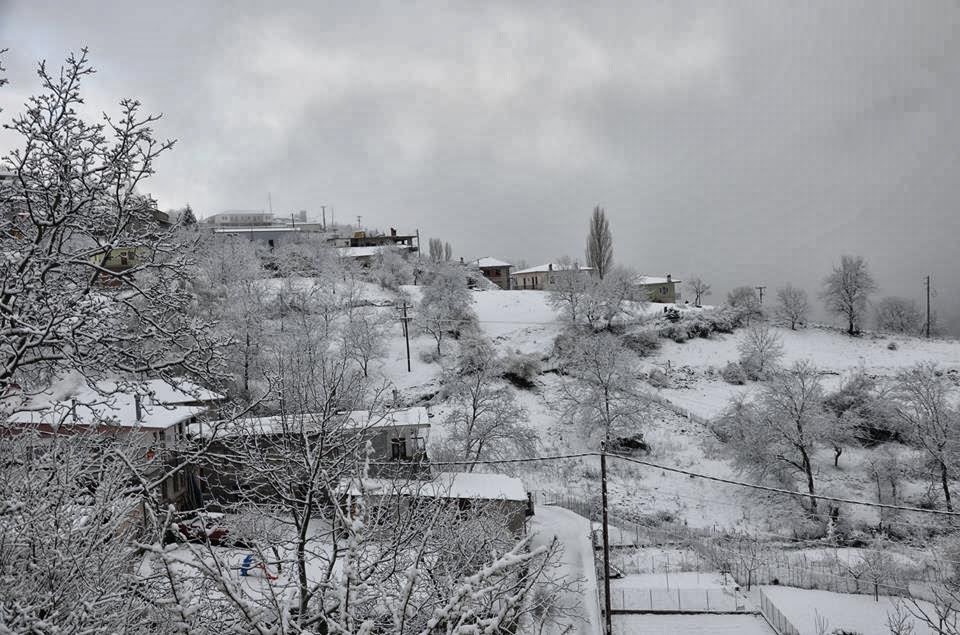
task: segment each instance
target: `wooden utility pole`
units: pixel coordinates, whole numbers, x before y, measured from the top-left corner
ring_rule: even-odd
[[[408,318],[407,313],[407,304],[405,299],[402,306],[402,318],[403,331],[406,343],[406,352],[408,372],[412,372],[411,367],[410,347],[409,338],[409,332],[408,323],[411,318]]]
[[[601,442],[601,487],[602,509],[602,526],[604,577],[605,623],[605,631],[606,635],[612,635],[610,580],[609,547],[608,512],[607,483],[606,450],[606,442]]]
[[[930,301],[931,293],[931,278],[928,274],[926,277],[926,323],[925,332],[926,338],[930,339],[931,315]]]
[[[322,211],[322,226],[324,233],[327,229],[326,224],[326,216],[325,212],[326,208],[326,205],[321,205]]]
[[[758,290],[759,294],[759,304],[762,305],[763,301],[764,290],[766,289],[766,286],[756,286],[755,288]]]

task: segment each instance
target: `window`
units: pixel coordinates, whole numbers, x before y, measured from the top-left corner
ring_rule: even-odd
[[[668,287],[664,286],[660,288],[660,291],[661,295],[667,295],[668,293]]]
[[[408,458],[407,456],[406,439],[402,437],[391,439],[391,458],[395,460],[404,460]]]

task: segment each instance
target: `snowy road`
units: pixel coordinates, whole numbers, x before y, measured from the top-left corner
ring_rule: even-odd
[[[566,509],[549,506],[539,506],[531,524],[531,530],[539,535],[534,540],[534,544],[544,544],[556,536],[565,549],[562,558],[562,570],[570,580],[581,580],[576,590],[580,592],[571,591],[563,601],[567,606],[579,602],[579,617],[572,618],[574,629],[572,633],[587,635],[599,635],[603,632],[599,611],[596,573],[594,569],[592,547],[590,539],[591,524],[589,520]]]

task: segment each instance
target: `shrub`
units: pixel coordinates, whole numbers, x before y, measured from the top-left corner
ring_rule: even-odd
[[[648,372],[647,381],[651,386],[658,388],[668,388],[670,385],[670,379],[663,370],[656,368]]]
[[[642,452],[650,452],[649,444],[646,442],[642,433],[637,433],[632,435],[615,438],[611,444],[611,449],[615,452],[633,452],[637,451]]]
[[[748,379],[747,374],[743,367],[739,362],[731,361],[722,369],[721,374],[722,378],[728,383],[736,385],[744,385]]]
[[[635,333],[629,334],[623,337],[624,346],[641,357],[648,357],[653,355],[658,352],[661,346],[659,339],[655,333],[651,331],[643,331]]]
[[[894,351],[898,350],[898,346],[896,342],[892,341],[888,343],[887,348],[889,350]]]
[[[539,358],[533,355],[517,353],[508,356],[504,359],[503,366],[504,368],[503,377],[518,387],[528,389],[534,387],[534,381],[541,372],[541,364]]]
[[[673,322],[677,322],[681,320],[681,313],[677,308],[673,307],[669,307],[664,309],[664,314],[668,321]]]
[[[435,363],[439,360],[440,356],[435,348],[429,348],[420,352],[419,359],[424,363]]]
[[[659,331],[661,336],[672,340],[678,343],[686,342],[689,338],[685,324],[680,323],[668,325]]]

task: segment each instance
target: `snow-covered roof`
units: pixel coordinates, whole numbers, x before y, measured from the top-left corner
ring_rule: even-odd
[[[305,413],[295,415],[259,417],[251,417],[234,420],[192,424],[187,428],[188,435],[209,438],[215,435],[221,438],[242,435],[279,434],[284,432],[317,429],[325,421],[322,414]],[[352,411],[344,414],[346,419],[334,421],[330,425],[343,425],[344,429],[357,430],[409,426],[426,427],[430,425],[426,408],[422,406],[371,414],[368,410]]]
[[[338,248],[339,255],[342,257],[353,258],[370,257],[381,253],[383,250],[398,249],[408,250],[412,248],[410,245],[397,244],[395,245],[366,246],[360,247],[346,247]]]
[[[364,479],[346,484],[342,489],[352,495],[358,495],[362,492],[371,495],[414,495],[424,497],[451,499],[494,500],[527,501],[526,489],[520,479],[500,474],[456,472],[440,472],[431,479],[422,481],[412,480],[402,482],[390,479]]]
[[[653,285],[671,283],[680,283],[680,280],[659,276],[649,276],[640,274],[636,276],[634,280],[636,284],[649,285]]]
[[[509,275],[515,275],[533,273],[539,273],[551,271],[568,271],[566,270],[592,271],[594,268],[587,266],[575,266],[559,265],[555,263],[546,263],[544,264],[513,272]]]
[[[373,413],[363,410],[350,412],[347,422],[347,426],[353,428],[399,427],[410,426],[430,426],[429,417],[426,407],[421,406],[399,409],[379,413]]]
[[[227,227],[214,229],[212,233],[221,234],[244,233],[279,232],[299,232],[303,230],[299,227],[277,225],[268,225],[266,226],[240,227]]]
[[[188,382],[173,386],[162,380],[151,380],[134,386],[118,385],[112,382],[100,382],[96,391],[75,379],[56,384],[47,392],[33,397],[24,405],[15,406],[15,412],[8,417],[9,422],[17,424],[43,424],[53,426],[108,426],[128,428],[166,429],[189,419],[205,411],[205,407],[183,404],[216,401],[224,397]],[[140,420],[137,419],[136,394],[140,394]]]
[[[471,262],[479,268],[493,268],[512,267],[512,264],[490,257],[483,257]]]

